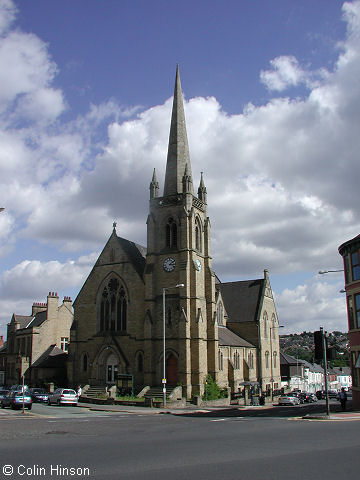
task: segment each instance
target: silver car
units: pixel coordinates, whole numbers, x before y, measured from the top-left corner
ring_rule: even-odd
[[[300,400],[297,396],[287,395],[282,395],[284,396],[280,396],[279,399],[278,404],[281,405],[298,405],[300,404]]]
[[[47,403],[49,404],[47,405],[55,404],[60,406],[61,405],[68,404],[77,405],[78,401],[78,396],[74,389],[59,388],[54,391],[55,392],[49,394]]]

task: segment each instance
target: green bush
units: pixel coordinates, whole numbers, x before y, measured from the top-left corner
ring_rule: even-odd
[[[205,382],[204,389],[204,393],[202,397],[203,400],[214,400],[227,397],[228,393],[226,388],[220,389],[220,388],[212,377],[211,375],[207,375]]]

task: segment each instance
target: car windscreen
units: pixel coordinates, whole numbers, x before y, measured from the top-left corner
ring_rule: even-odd
[[[62,394],[75,395],[76,395],[76,392],[73,390],[63,390]]]

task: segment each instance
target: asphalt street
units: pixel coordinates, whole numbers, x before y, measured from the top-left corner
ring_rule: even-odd
[[[50,407],[39,405],[34,407],[31,414],[1,410],[0,478],[22,479],[55,478],[134,479],[146,478],[150,480],[211,479],[272,479],[313,480],[314,476],[328,480],[346,476],[357,478],[360,465],[358,452],[360,445],[359,429],[360,423],[356,421],[315,421],[302,420],[295,414],[305,410],[286,407],[251,412],[238,409],[220,409],[210,412],[181,412],[177,415],[95,411],[86,408],[62,407]]]

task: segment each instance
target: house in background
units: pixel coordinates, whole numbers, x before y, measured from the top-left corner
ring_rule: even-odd
[[[302,361],[280,351],[280,359],[281,381],[281,386],[285,392],[290,390],[297,389],[302,391],[306,391],[305,371],[305,367]]]
[[[23,375],[27,384],[34,386],[40,385],[48,381],[53,381],[54,371],[50,376],[46,374],[47,370],[40,368],[39,360],[45,361],[44,354],[51,348],[52,352],[56,346],[63,353],[68,351],[70,329],[73,321],[72,302],[70,297],[64,297],[63,303],[59,306],[59,298],[57,293],[49,292],[46,303],[34,303],[32,307],[32,313],[28,316],[13,314],[12,318],[7,327],[6,368],[5,379],[6,385],[21,384]],[[60,378],[63,370],[62,359],[59,364]],[[54,362],[51,367],[54,368]]]
[[[337,382],[339,386],[338,389],[345,388],[346,391],[352,388],[352,380],[351,371],[350,367],[337,367],[332,369],[334,370],[332,371],[336,372],[337,376]]]

